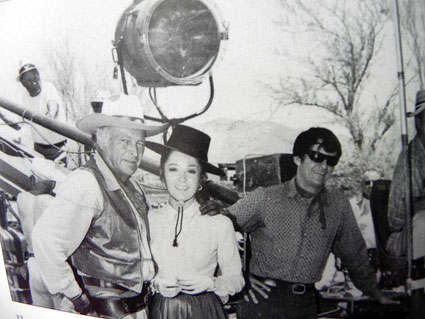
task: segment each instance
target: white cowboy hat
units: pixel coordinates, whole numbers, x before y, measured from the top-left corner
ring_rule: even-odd
[[[139,98],[133,95],[115,94],[104,100],[103,104],[102,113],[95,113],[87,116],[77,121],[76,126],[83,131],[92,135],[98,128],[105,127],[118,127],[141,130],[145,132],[146,137],[152,136],[160,133],[166,130],[169,126],[169,124],[164,124],[156,126],[144,124],[145,120],[144,119],[143,110]]]

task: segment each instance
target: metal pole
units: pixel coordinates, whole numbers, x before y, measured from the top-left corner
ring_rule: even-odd
[[[128,94],[128,89],[126,81],[124,65],[123,57],[122,52],[122,45],[123,37],[121,37],[118,44],[117,49],[118,62],[120,70],[123,87],[123,91],[127,96]]]
[[[18,104],[4,98],[0,97],[0,106],[30,121],[40,125],[53,131],[64,136],[76,141],[76,142],[91,146],[91,147],[95,148],[95,144],[90,135],[82,131],[75,127],[71,126],[67,124],[39,114],[30,109]],[[144,159],[141,164],[141,168],[150,173],[157,175],[159,175],[159,166],[152,161],[148,159]]]
[[[408,141],[407,118],[406,114],[407,110],[406,105],[405,77],[401,34],[400,17],[398,0],[394,0],[394,9],[395,23],[394,23],[396,38],[396,47],[398,67],[398,72],[400,105],[401,140],[402,144],[402,150],[406,155],[404,159],[408,174],[405,179],[404,184],[406,191],[405,201],[406,219],[407,252],[407,268],[406,291],[410,296],[411,292],[411,283],[412,261],[413,256],[412,243],[412,187],[410,151],[408,147]]]
[[[53,131],[57,133],[81,143],[94,147],[94,143],[89,134],[85,133],[78,129],[65,123],[58,121],[43,115],[41,115],[31,109],[6,99],[0,96],[0,106],[30,121],[40,125]]]
[[[18,104],[4,98],[0,97],[0,106],[30,121],[40,125],[75,141],[95,148],[95,144],[90,135],[74,127],[67,124],[42,115],[38,114],[30,109]],[[237,192],[229,189],[213,182],[209,182],[207,188],[209,193],[214,197],[222,200],[231,205],[239,199]],[[160,176],[160,169],[158,164],[153,159],[145,158],[141,160],[140,168],[147,172],[151,173]]]

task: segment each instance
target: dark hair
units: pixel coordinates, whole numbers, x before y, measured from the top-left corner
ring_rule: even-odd
[[[200,165],[201,169],[200,174],[200,185],[202,186],[201,190],[198,190],[195,195],[196,200],[201,204],[206,200],[207,200],[205,192],[206,185],[207,179],[207,174],[205,169],[201,162],[197,160]],[[165,181],[164,170],[165,164],[168,159],[170,155],[173,151],[178,152],[180,152],[177,150],[170,150],[162,154],[160,161],[160,178],[163,182]]]
[[[314,127],[305,131],[298,135],[294,143],[293,150],[293,155],[298,157],[303,158],[306,153],[310,150],[312,146],[318,144],[327,152],[332,153],[336,152],[336,157],[339,159],[342,154],[341,146],[339,141],[332,131],[328,129],[319,127]]]

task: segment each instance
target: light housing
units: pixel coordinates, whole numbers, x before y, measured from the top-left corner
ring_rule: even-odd
[[[143,0],[129,7],[120,18],[115,35],[115,45],[117,46],[119,61],[124,67],[137,81],[139,86],[150,87],[164,87],[172,85],[197,85],[210,73],[212,68],[222,51],[222,41],[228,39],[228,33],[220,17],[217,7],[208,0]]]

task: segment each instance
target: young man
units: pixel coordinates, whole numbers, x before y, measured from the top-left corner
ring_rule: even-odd
[[[64,295],[61,310],[72,310],[84,314],[89,313],[107,317],[126,318],[146,318],[144,299],[147,293],[147,283],[156,275],[149,246],[149,230],[147,222],[147,212],[148,208],[144,194],[141,188],[131,177],[139,165],[143,154],[145,137],[157,134],[165,130],[169,125],[151,126],[144,124],[141,104],[137,97],[120,94],[109,97],[104,103],[102,113],[91,114],[77,122],[77,127],[89,134],[95,134],[97,145],[97,153],[84,167],[77,169],[70,174],[57,191],[56,195],[37,222],[32,233],[32,239],[35,257],[39,266],[42,278],[50,293]],[[67,262],[69,256],[78,275],[74,275],[73,270]],[[81,278],[81,286],[77,281]]]
[[[241,318],[318,318],[314,292],[314,283],[320,280],[328,257],[331,252],[341,259],[343,264],[349,271],[352,280],[358,288],[374,297],[382,303],[392,303],[377,287],[375,272],[369,264],[365,243],[360,232],[348,201],[341,190],[327,188],[325,184],[338,162],[342,152],[338,139],[330,130],[323,128],[311,128],[297,136],[293,149],[294,162],[297,166],[296,176],[288,182],[266,188],[259,188],[229,208],[229,213],[241,230],[250,234],[252,255],[249,267],[250,273],[256,278],[252,282],[258,287],[258,282],[269,282],[274,286],[267,299],[260,298],[259,303],[241,303]]]
[[[62,100],[53,84],[49,82],[42,82],[38,68],[33,63],[23,63],[19,69],[18,79],[26,90],[22,96],[22,105],[38,113],[66,123],[65,109]],[[34,141],[34,150],[43,155],[46,159],[53,160],[64,157],[63,151],[66,141],[65,137],[32,122],[31,127],[32,136]]]

